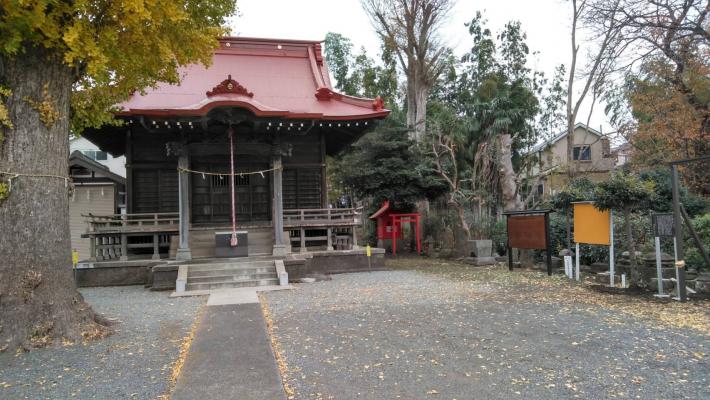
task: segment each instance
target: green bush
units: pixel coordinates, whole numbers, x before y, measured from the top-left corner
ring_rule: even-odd
[[[656,196],[651,203],[650,207],[653,211],[660,212],[672,212],[672,190],[670,169],[666,167],[656,167],[658,168],[648,170],[640,171],[639,176],[641,180],[649,180],[654,182]],[[710,212],[710,200],[689,192],[686,188],[681,185],[680,190],[680,199],[686,210],[691,217]]]
[[[707,213],[692,219],[692,225],[706,251],[710,251],[710,213]],[[689,233],[685,238],[685,255],[686,261],[689,267],[697,268],[698,270],[707,268],[695,242]]]
[[[650,219],[647,214],[633,213],[631,216],[631,223],[633,234],[637,244],[637,251],[652,251],[654,242],[650,229]],[[566,227],[564,214],[560,212],[551,214],[550,219],[550,238],[552,245],[553,255],[558,255],[560,251],[566,247]],[[589,265],[596,262],[608,262],[609,250],[608,246],[580,244],[580,249],[581,257],[580,261],[582,264]],[[615,258],[619,258],[622,252],[629,250],[627,244],[624,231],[623,219],[621,215],[614,213],[614,232]],[[573,226],[573,220],[571,222]]]

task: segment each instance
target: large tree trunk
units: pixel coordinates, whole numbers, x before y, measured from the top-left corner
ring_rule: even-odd
[[[57,338],[75,340],[104,333],[105,329],[94,321],[95,315],[78,292],[72,275],[68,204],[69,186],[64,179],[49,177],[20,177],[12,180],[11,191],[6,199],[0,201],[0,342],[0,350],[47,345]],[[50,56],[46,50],[29,48],[14,59],[0,57],[0,84],[13,91],[6,104],[14,129],[4,129],[4,140],[0,145],[0,171],[24,174],[45,174],[65,177],[68,173],[68,149],[69,113],[72,78],[71,70],[63,64],[60,58]],[[8,175],[0,175],[0,181],[7,183]],[[58,113],[56,121],[51,121],[53,112]]]
[[[508,134],[503,134],[499,135],[500,151],[501,191],[505,211],[514,211],[523,209],[523,205],[519,198],[516,177],[512,161],[512,135]],[[521,265],[525,267],[532,267],[534,263],[532,251],[524,249],[519,249],[519,258]]]
[[[415,129],[415,139],[418,143],[423,139],[426,131],[426,113],[428,93],[428,87],[420,83],[415,86],[415,104],[416,108],[414,125]]]
[[[512,162],[512,136],[509,134],[502,134],[499,136],[500,152],[501,189],[502,198],[505,211],[513,211],[521,209],[521,205],[518,199],[517,190],[516,176]]]
[[[414,89],[414,79],[411,73],[407,75],[407,87],[406,106],[407,110],[406,117],[406,122],[408,129],[412,129],[409,133],[409,138],[415,141],[416,107],[416,97]]]
[[[429,89],[425,83],[421,82],[421,73],[416,67],[411,65],[416,61],[410,61],[410,66],[407,75],[407,97],[406,101],[407,109],[407,125],[411,130],[409,134],[410,138],[417,143],[421,141],[426,131],[426,112],[428,95]]]
[[[452,198],[449,200],[449,204],[454,207],[457,213],[461,226],[464,231],[466,235],[466,241],[473,239],[471,233],[468,223],[466,219],[465,210],[464,206]],[[453,197],[453,193],[451,196]]]
[[[567,163],[567,171],[569,180],[568,182],[572,180],[576,175],[577,166],[577,162],[574,158],[574,123],[569,121],[568,126],[568,131],[566,141]]]

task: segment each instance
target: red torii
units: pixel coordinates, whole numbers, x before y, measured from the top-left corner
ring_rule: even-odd
[[[385,201],[380,209],[368,218],[377,220],[377,238],[380,240],[392,239],[392,254],[396,255],[396,240],[403,237],[402,225],[405,223],[414,223],[415,227],[414,231],[417,249],[417,253],[421,255],[421,240],[420,213],[392,213],[390,210],[390,201]]]

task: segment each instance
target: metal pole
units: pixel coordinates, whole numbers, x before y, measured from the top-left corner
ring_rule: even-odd
[[[580,256],[580,247],[579,243],[575,243],[575,267],[577,274],[579,274]],[[573,279],[574,277],[574,272],[570,267],[570,278]]]
[[[546,254],[547,270],[548,276],[552,276],[552,246],[550,238],[549,217],[549,213],[545,213],[544,219],[545,221],[545,225],[546,247]]]
[[[655,297],[668,297],[668,295],[664,294],[663,282],[662,269],[661,258],[660,241],[660,237],[656,236],[655,239],[655,247],[656,261],[657,273],[658,289],[658,293]]]
[[[675,300],[679,300],[680,299],[679,286],[679,269],[677,268],[673,268],[675,269],[676,279],[676,295]],[[674,251],[674,265],[677,263],[678,259],[678,254],[676,237],[674,235],[673,239]]]
[[[614,228],[613,211],[610,210],[609,214],[610,222],[610,287],[614,287],[615,273],[614,247]]]
[[[683,242],[682,231],[682,222],[680,208],[679,181],[677,165],[671,165],[672,175],[672,195],[673,199],[674,229],[676,252],[676,260],[675,264],[677,277],[678,295],[678,300],[684,303],[687,299],[686,290],[686,277]]]

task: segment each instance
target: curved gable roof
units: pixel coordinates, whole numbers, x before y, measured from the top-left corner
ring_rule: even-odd
[[[161,84],[142,93],[135,93],[125,102],[119,105],[123,110],[117,114],[124,116],[141,115],[170,116],[174,115],[201,116],[213,108],[221,106],[233,106],[246,108],[258,116],[336,120],[381,118],[390,114],[380,99],[357,98],[334,92],[322,54],[320,42],[288,40],[227,37],[220,39],[220,46],[214,53],[212,66],[206,67],[200,64],[193,64],[181,69],[182,82],[178,85]]]

